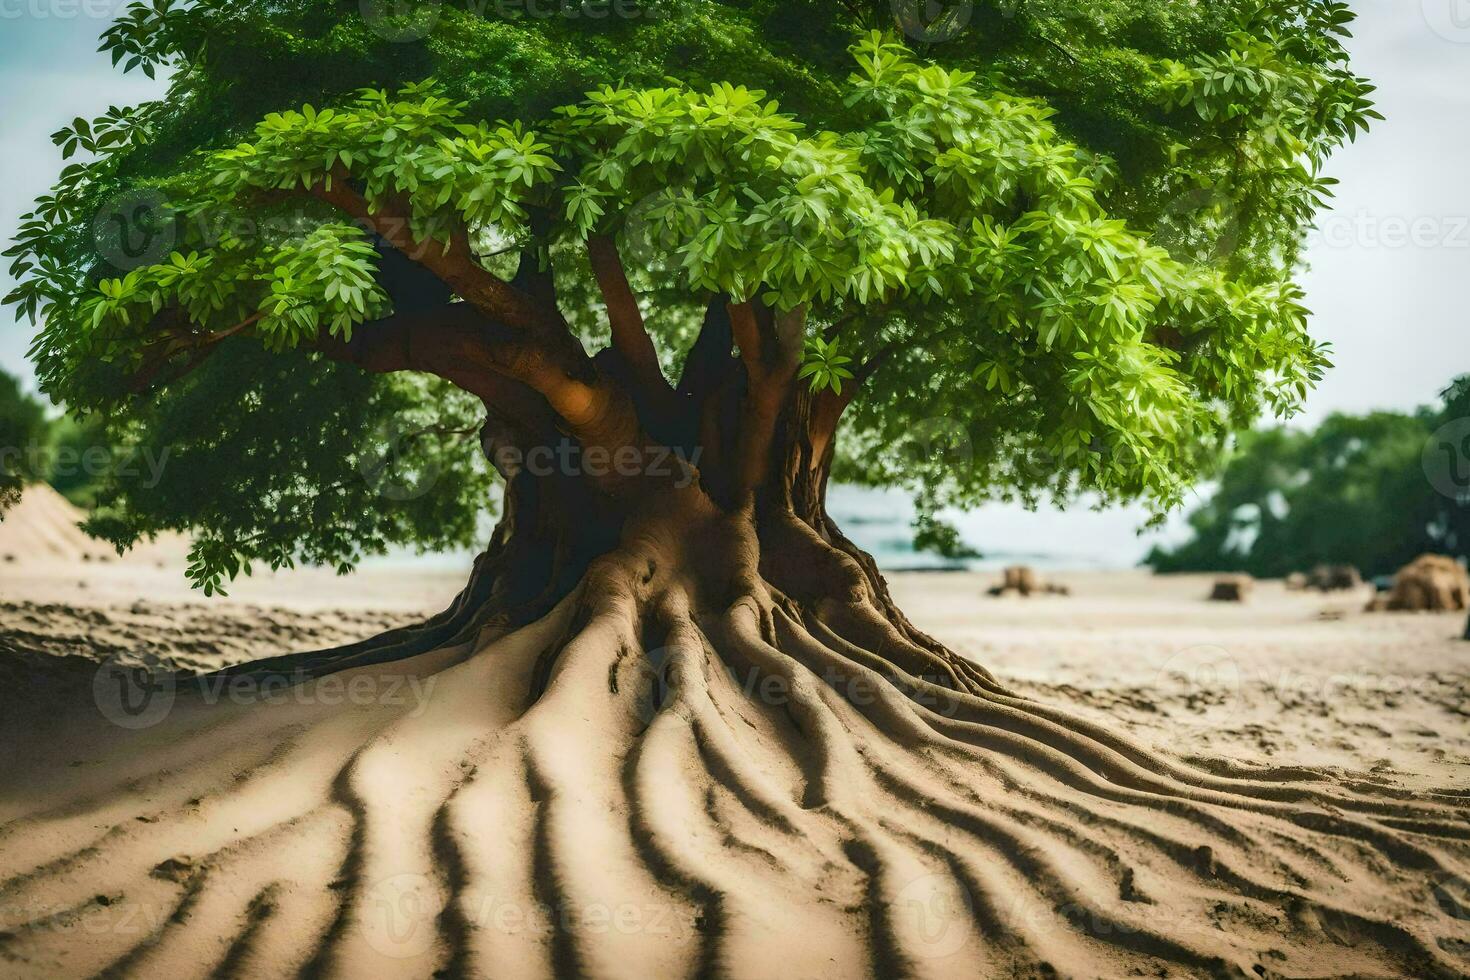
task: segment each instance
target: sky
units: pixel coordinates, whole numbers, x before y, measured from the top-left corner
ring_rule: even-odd
[[[1308,267],[1301,276],[1316,336],[1333,343],[1335,367],[1309,399],[1299,424],[1313,424],[1333,412],[1410,408],[1430,401],[1455,376],[1470,370],[1470,317],[1466,313],[1470,260],[1470,0],[1349,0],[1358,15],[1350,43],[1355,69],[1378,84],[1377,106],[1387,118],[1334,157],[1327,171],[1340,181],[1333,211],[1322,215],[1307,252]],[[48,135],[77,115],[87,116],[158,95],[161,87],[136,72],[124,77],[95,51],[97,37],[126,0],[0,0],[0,233],[6,239],[34,197],[47,189],[62,163]],[[1137,508],[1042,510],[993,505],[958,518],[965,537],[986,552],[1035,552],[1039,542],[1077,563],[1120,566],[1135,563],[1158,537],[1178,539],[1182,521],[1144,538],[1135,533],[1145,515]],[[0,312],[0,368],[30,380],[25,354],[32,332],[6,309]],[[884,497],[865,501],[863,508],[902,509],[902,501]],[[12,282],[0,271],[0,292],[8,291]]]

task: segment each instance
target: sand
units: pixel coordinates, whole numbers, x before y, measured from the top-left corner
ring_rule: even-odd
[[[77,526],[83,515],[55,490],[43,483],[27,487],[19,502],[5,512],[0,523],[0,562],[13,564],[21,560],[46,560],[67,563],[78,563],[99,560],[112,560],[114,553],[109,546],[86,535]]]
[[[382,566],[346,579],[311,570],[256,577],[216,601],[190,593],[168,561],[83,562],[52,556],[0,564],[0,731],[9,757],[0,784],[0,976],[506,976],[823,976],[1130,975],[1142,967],[1159,975],[1395,975],[1363,937],[1381,940],[1417,901],[1434,929],[1465,922],[1464,879],[1440,872],[1401,876],[1376,921],[1283,907],[1180,889],[1142,858],[1103,907],[1137,932],[1095,943],[1045,925],[1052,915],[1075,927],[1068,909],[990,903],[993,896],[1032,894],[997,838],[996,864],[954,879],[925,870],[925,854],[862,854],[860,825],[829,837],[823,829],[859,805],[834,786],[818,808],[799,807],[804,772],[763,753],[750,779],[721,772],[728,740],[689,741],[668,711],[627,720],[606,693],[634,676],[623,662],[579,673],[574,650],[533,712],[516,684],[567,624],[565,608],[527,632],[294,689],[221,688],[204,698],[163,686],[141,701],[99,662],[201,670],[282,652],[351,641],[445,607],[466,573]],[[1386,788],[1470,790],[1470,652],[1460,616],[1364,614],[1368,594],[1298,594],[1264,582],[1247,605],[1206,603],[1210,579],[1125,573],[1056,573],[1073,597],[986,598],[997,576],[904,574],[891,577],[895,598],[917,624],[988,667],[1020,695],[1065,707],[1179,759],[1312,768]],[[1258,862],[1338,866],[1340,899],[1359,887],[1359,866],[1378,868],[1354,843],[1335,853],[1261,851]],[[1443,935],[1419,956],[1442,976],[1470,970],[1470,936]],[[1053,842],[1036,851],[1040,878],[1061,867],[1085,893],[1095,869]],[[1240,948],[1229,962],[1193,966],[1169,943],[1219,945],[1223,935]],[[793,737],[758,712],[727,720],[760,747]],[[992,919],[1032,929],[1029,950],[986,938]],[[1188,823],[1160,813],[1149,831],[1190,841]],[[913,834],[946,834],[937,815],[912,816]],[[835,721],[861,744],[865,719],[838,712]],[[1216,848],[1221,873],[1234,860],[1252,875],[1251,856]],[[913,770],[911,785],[922,789],[935,773]]]

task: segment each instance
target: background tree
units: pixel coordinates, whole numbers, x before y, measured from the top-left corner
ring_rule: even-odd
[[[1410,835],[1444,836],[1440,805],[1319,781],[1320,773],[1184,767],[1088,723],[1012,696],[985,670],[916,630],[894,606],[875,564],[825,514],[831,472],[916,489],[922,514],[994,496],[1095,493],[1171,506],[1226,434],[1266,412],[1290,414],[1326,364],[1292,280],[1304,228],[1331,185],[1319,167],[1373,112],[1340,42],[1351,14],[1338,2],[956,5],[935,21],[910,11],[901,41],[889,2],[665,2],[623,17],[500,17],[447,5],[392,18],[347,3],[157,2],[134,6],[103,41],[123,69],[174,70],[167,99],[58,131],[62,152],[87,151],[20,228],[12,302],[43,324],[33,353],[44,388],[73,407],[105,415],[120,438],[174,449],[163,487],[147,491],[120,478],[104,489],[98,529],[120,544],[164,526],[195,532],[192,574],[209,591],[251,563],[352,562],[391,544],[465,542],[489,496],[484,460],[500,475],[503,518],[461,599],[433,621],[358,645],[247,665],[296,677],[433,654],[481,676],[462,696],[503,698],[524,747],[507,765],[545,801],[599,786],[618,798],[696,758],[767,828],[839,855],[881,892],[892,868],[951,853],[943,874],[969,881],[969,858],[899,827],[945,823],[967,855],[998,842],[1044,908],[1083,910],[1060,925],[1127,956],[1222,970],[1255,956],[1249,925],[1182,941],[1095,899],[1016,828],[1032,819],[1128,901],[1146,905],[1128,861],[1160,862],[1187,879],[1169,903],[1206,919],[1223,889],[1246,901],[1295,902],[1339,922],[1322,868],[1295,860],[1336,834],[1384,850],[1340,859],[1392,882],[1399,866],[1447,867]],[[761,902],[715,870],[680,863],[677,831],[651,832],[651,868],[708,922],[702,963],[717,963],[737,905],[759,919]],[[1354,963],[1443,970],[1434,911],[1396,898],[1370,913],[1404,917],[1416,932],[1375,918]],[[877,973],[904,972],[911,957],[882,922],[864,923]],[[1191,851],[1122,814],[1197,823],[1213,844]],[[1239,834],[1258,834],[1275,864],[1267,877],[1237,863]],[[1012,765],[1025,772],[1047,817],[1012,811]],[[599,951],[564,936],[557,971],[585,973]],[[1000,927],[1016,960],[1043,969],[1024,923]],[[895,754],[926,760],[923,786],[883,763]],[[342,783],[373,777],[370,746],[344,764]],[[443,751],[469,727],[458,715],[432,734]],[[797,798],[756,771],[800,774]],[[656,818],[635,802],[610,833]],[[747,681],[775,682],[782,698],[752,697]],[[497,847],[472,833],[433,846]]]
[[[69,415],[64,415],[51,422],[47,444],[47,458],[49,462],[45,478],[48,483],[75,505],[88,509],[95,505],[98,488],[115,462],[102,420],[96,415],[84,422]]]
[[[44,407],[22,390],[16,378],[0,370],[0,509],[17,501],[24,484],[44,476],[44,452],[48,429]]]
[[[1462,378],[1442,393],[1444,402],[1409,415],[1379,411],[1365,416],[1332,415],[1313,432],[1273,429],[1244,435],[1222,471],[1218,491],[1189,518],[1194,538],[1177,548],[1156,548],[1146,561],[1158,571],[1243,571],[1262,577],[1277,577],[1323,564],[1352,564],[1369,576],[1391,575],[1422,553],[1440,553],[1463,558],[1470,547],[1470,508],[1463,496],[1452,495],[1453,481],[1436,479],[1441,461],[1433,435],[1467,417],[1466,395],[1470,378]]]

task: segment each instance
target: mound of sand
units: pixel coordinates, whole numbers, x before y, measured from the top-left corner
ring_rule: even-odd
[[[1356,590],[1364,584],[1360,571],[1354,566],[1346,564],[1322,564],[1315,567],[1307,577],[1307,587],[1323,592]]]
[[[87,515],[46,483],[38,483],[26,487],[19,502],[0,516],[0,561],[8,564],[38,560],[56,563],[165,562],[180,560],[188,553],[187,539],[180,535],[167,535],[134,548],[119,557],[112,545],[87,535],[79,526]]]
[[[1209,599],[1213,601],[1243,602],[1249,598],[1254,588],[1255,583],[1253,578],[1248,575],[1235,575],[1221,577],[1215,581]]]
[[[138,976],[506,977],[779,976],[1462,976],[1470,943],[1463,788],[1420,794],[1380,770],[1340,780],[1314,765],[1267,766],[1281,748],[1263,741],[1260,762],[1168,763],[1163,776],[1140,768],[1134,743],[1111,737],[1079,761],[1064,753],[1063,714],[1007,693],[911,707],[766,653],[755,612],[740,606],[676,647],[622,652],[564,640],[579,611],[570,601],[524,632],[485,631],[476,641],[400,663],[369,666],[288,688],[250,683],[195,686],[165,677],[84,669],[25,724],[0,729],[15,758],[0,797],[0,974],[7,977]],[[1443,711],[1388,709],[1367,682],[1283,683],[1281,633],[1264,631],[1253,662],[1245,638],[1272,608],[1273,584],[1262,584],[1254,607],[1200,607],[1201,580],[1188,578],[1162,620],[1159,600],[1174,583],[1147,579],[1144,632],[1120,637],[1110,611],[1070,637],[1092,644],[1090,672],[1140,685],[1099,695],[1132,701],[1173,746],[1195,750],[1212,729],[1180,727],[1199,705],[1253,722],[1256,666],[1296,704],[1361,705],[1375,723],[1442,726],[1422,741],[1463,755],[1462,689],[1397,683],[1383,697],[1445,699]],[[1295,662],[1346,669],[1344,644],[1381,665],[1371,630],[1306,621],[1286,602],[1295,629],[1321,638]],[[1013,631],[1001,640],[1032,671],[1040,649],[1072,650],[1043,604],[996,603],[994,616],[1041,626],[1028,649]],[[910,587],[930,596],[951,589],[975,634],[995,640],[1005,623],[974,621],[975,580],[928,578]],[[806,657],[840,642],[773,610],[774,626]],[[699,658],[707,637],[762,657],[759,677]],[[1234,656],[1178,654],[1208,621],[1224,626]],[[1397,649],[1430,618],[1404,617],[1371,623]],[[1300,732],[1328,716],[1298,706],[1281,714]],[[893,730],[933,747],[921,760],[894,746]],[[1372,744],[1359,729],[1301,743]],[[1433,660],[1428,652],[1393,669],[1420,675]],[[528,685],[536,664],[560,649],[559,663]],[[1098,699],[1093,707],[1113,724],[1126,709]],[[1140,664],[1136,636],[1152,636],[1153,661]]]
[[[1038,594],[1070,595],[1070,589],[1066,586],[1043,581],[1042,577],[1030,566],[1012,566],[1004,569],[1002,583],[989,589],[987,594],[994,597],[1016,595],[1027,597]]]
[[[1386,597],[1376,598],[1369,606],[1370,610],[1409,611],[1464,611],[1470,603],[1470,575],[1456,560],[1444,555],[1424,554],[1396,573],[1393,587]]]
[[[86,515],[46,483],[28,485],[17,504],[0,516],[0,561],[11,562],[39,558],[67,562],[75,562],[113,559],[117,557],[111,546],[87,535],[78,526]]]

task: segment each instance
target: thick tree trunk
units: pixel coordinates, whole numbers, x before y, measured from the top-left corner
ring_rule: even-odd
[[[429,623],[349,648],[258,662],[186,692],[143,747],[107,743],[70,801],[0,830],[0,906],[51,910],[5,923],[0,950],[21,973],[161,973],[178,966],[252,975],[413,976],[781,976],[1463,975],[1470,949],[1469,830],[1464,792],[1412,793],[1384,780],[1307,770],[1185,765],[1063,711],[1015,696],[985,670],[917,630],[894,605],[875,563],[840,532],[823,506],[832,447],[812,399],[799,394],[781,408],[762,459],[744,458],[725,411],[706,414],[701,442],[716,457],[697,479],[655,478],[610,497],[567,467],[540,473],[489,450],[509,479],[504,518],[460,599]],[[57,909],[129,908],[150,928],[58,934],[44,926]],[[206,704],[213,681],[261,683],[274,676],[304,680],[285,704]],[[423,693],[409,704],[383,696],[345,707],[322,694],[336,672],[352,685]],[[764,474],[752,492],[740,493],[738,471]],[[212,967],[198,959],[203,947],[225,950]],[[701,381],[718,401],[728,381]]]

